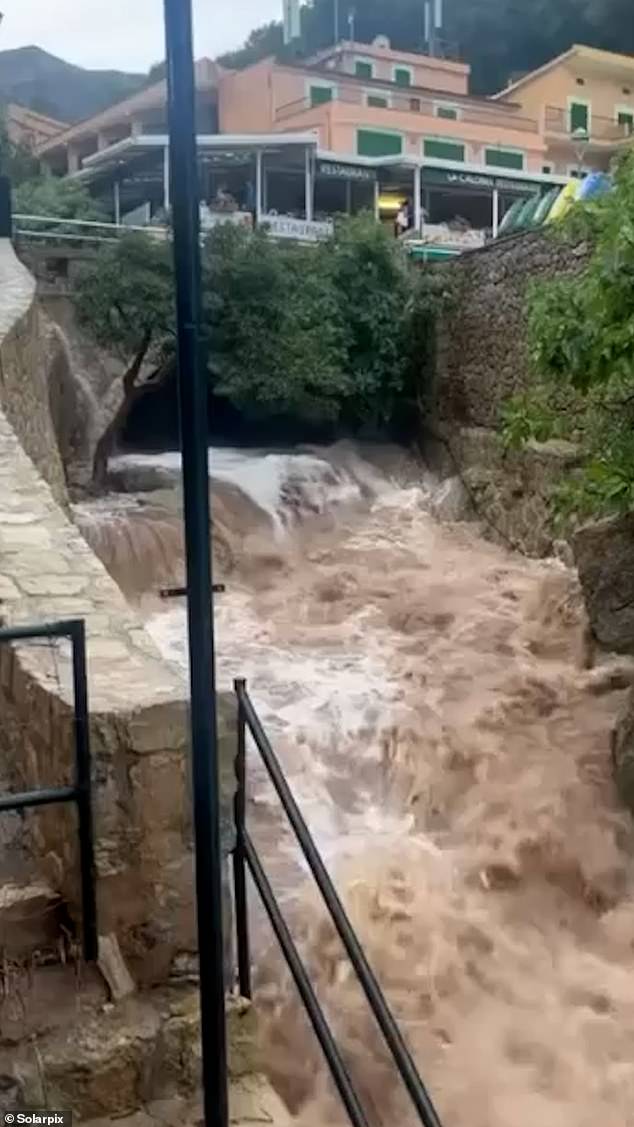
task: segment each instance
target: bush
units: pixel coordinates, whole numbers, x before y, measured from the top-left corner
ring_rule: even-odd
[[[529,343],[536,379],[529,393],[511,400],[504,413],[503,438],[507,445],[518,445],[530,438],[565,437],[578,443],[584,464],[578,475],[563,484],[553,502],[566,523],[633,507],[634,499],[634,153],[629,153],[616,169],[614,191],[598,201],[575,207],[564,229],[564,237],[585,238],[592,242],[593,252],[586,273],[573,278],[559,279],[534,286],[529,296],[528,319]]]

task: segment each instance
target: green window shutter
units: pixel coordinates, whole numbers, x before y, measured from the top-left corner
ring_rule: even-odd
[[[359,60],[355,62],[355,75],[362,78],[373,78],[373,67],[372,63],[361,61]]]
[[[451,120],[458,120],[458,111],[454,108],[447,106],[436,106],[436,117]]]
[[[494,148],[485,150],[485,164],[488,166],[523,170],[524,166],[524,153],[515,151]]]
[[[403,140],[400,135],[365,129],[358,129],[357,134],[357,151],[358,155],[373,157],[398,155],[402,154]]]
[[[634,111],[619,111],[617,119],[618,124],[624,126],[624,133],[627,135],[634,133]]]
[[[394,71],[394,80],[397,85],[405,87],[411,86],[411,74],[409,70],[405,68],[400,68],[396,67]]]
[[[367,105],[370,107],[375,107],[388,108],[389,104],[387,98],[383,97],[379,95],[368,95],[367,100]]]
[[[333,98],[333,91],[331,87],[321,86],[310,86],[310,103],[312,107],[330,102]]]
[[[589,119],[589,109],[586,104],[578,102],[572,102],[570,105],[570,132],[573,133],[577,130],[581,130],[588,131]]]
[[[423,155],[430,158],[443,159],[459,162],[464,162],[465,158],[465,147],[463,143],[446,141],[442,140],[429,138],[424,140],[423,145]]]

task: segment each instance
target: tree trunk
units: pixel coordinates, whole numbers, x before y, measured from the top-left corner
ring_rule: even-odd
[[[160,387],[171,370],[172,366],[171,360],[157,369],[141,383],[136,383],[150,346],[150,337],[147,335],[132,364],[123,377],[123,385],[124,397],[116,413],[102,434],[97,444],[93,460],[92,479],[93,488],[97,491],[102,491],[106,485],[109,460],[117,444],[117,440],[127,421],[134,406],[148,393]]]

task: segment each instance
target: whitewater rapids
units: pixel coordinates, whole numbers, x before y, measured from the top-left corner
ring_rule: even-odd
[[[594,670],[585,669],[582,652],[583,613],[576,577],[560,563],[529,561],[484,541],[476,524],[440,526],[429,515],[430,485],[392,455],[365,461],[357,452],[336,450],[292,455],[220,454],[216,507],[227,593],[217,603],[218,676],[221,689],[243,676],[415,1056],[445,1127],[617,1127],[634,1124],[634,908],[631,828],[614,791],[610,770],[610,733],[628,685],[628,671],[607,660]],[[306,880],[265,779],[252,755],[249,819],[278,891],[286,902],[304,955],[375,1127],[408,1127],[414,1120],[335,936]],[[346,1117],[330,1086],[294,989],[274,948],[266,955],[260,929],[260,1003],[267,1017],[267,1061],[273,1078],[303,1127],[345,1127]],[[182,567],[182,550],[165,495],[110,498],[77,514],[114,573],[139,566],[134,520],[147,538],[144,568],[161,543],[162,561],[152,579]],[[149,631],[165,655],[185,666],[184,615],[181,607],[161,611],[143,602]],[[175,470],[174,458],[131,457],[121,471],[152,465]]]

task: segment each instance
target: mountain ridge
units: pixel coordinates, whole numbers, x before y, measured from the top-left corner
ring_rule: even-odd
[[[68,62],[33,44],[23,47],[0,51],[0,102],[14,102],[62,122],[72,123],[93,115],[110,105],[136,92],[148,83],[148,75],[115,70],[90,70]]]

